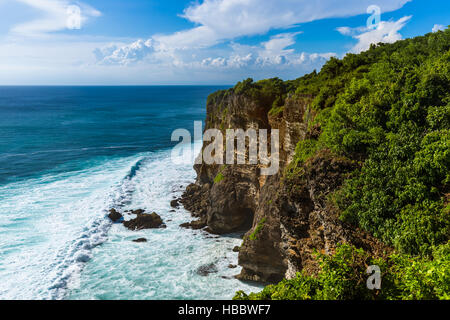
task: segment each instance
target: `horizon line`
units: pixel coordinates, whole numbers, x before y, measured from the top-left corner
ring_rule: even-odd
[[[236,84],[151,84],[145,85],[141,84],[121,85],[96,84],[39,84],[0,84],[0,87],[149,87],[178,86],[206,86],[204,87],[211,86],[233,86]]]

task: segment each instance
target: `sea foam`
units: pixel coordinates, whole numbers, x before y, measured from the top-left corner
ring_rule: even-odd
[[[232,277],[241,270],[227,268],[231,264],[237,264],[237,255],[231,249],[242,242],[238,234],[221,237],[211,237],[204,232],[182,229],[178,225],[191,219],[190,214],[181,208],[174,212],[168,203],[175,197],[179,197],[186,186],[196,178],[191,161],[183,161],[185,165],[174,165],[170,150],[165,151],[142,153],[135,156],[89,164],[87,169],[74,173],[43,177],[15,184],[10,184],[0,188],[0,209],[2,213],[0,248],[3,258],[0,262],[0,279],[6,279],[0,286],[0,298],[7,299],[219,299],[231,298],[236,290],[257,290],[261,287],[244,284]],[[145,230],[135,232],[127,230],[120,224],[112,224],[106,215],[111,207],[121,211],[139,209],[159,213],[167,225],[167,229]],[[215,264],[217,272],[204,277],[195,271],[203,265]],[[148,238],[148,243],[138,244],[130,241],[140,237]],[[193,154],[197,153],[201,145],[197,143]]]

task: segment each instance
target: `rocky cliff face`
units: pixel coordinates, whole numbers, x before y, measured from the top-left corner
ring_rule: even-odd
[[[272,109],[272,104],[230,90],[217,93],[208,99],[206,129],[215,128],[225,132],[226,129],[278,129],[280,134],[280,169],[277,175],[269,176],[260,175],[261,165],[196,165],[197,182],[187,188],[181,202],[200,220],[193,225],[197,227],[207,226],[209,232],[220,234],[241,230],[246,231],[239,255],[239,263],[243,268],[239,279],[267,282],[275,282],[285,277],[290,278],[302,269],[314,274],[317,267],[312,256],[315,250],[331,254],[339,243],[350,243],[374,253],[381,252],[384,248],[374,239],[360,231],[343,224],[338,218],[338,214],[327,199],[329,194],[341,185],[344,178],[359,164],[344,158],[338,158],[326,150],[319,152],[302,166],[302,174],[288,175],[288,169],[293,160],[297,143],[301,140],[318,134],[320,128],[314,127],[308,128],[308,120],[314,116],[308,109],[312,97],[287,97],[282,108]]]

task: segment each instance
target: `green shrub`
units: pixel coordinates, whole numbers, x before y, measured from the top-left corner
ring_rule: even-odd
[[[255,82],[250,78],[238,83],[232,90],[237,94],[247,96],[257,101],[259,104],[268,108],[277,108],[282,106],[286,97],[289,86],[288,82],[285,82],[278,78],[268,79]]]
[[[347,82],[337,95],[335,103],[324,113],[319,115],[322,132],[319,140],[322,145],[339,154],[364,161],[363,167],[349,179],[335,197],[344,221],[357,225],[402,252],[413,254],[429,254],[431,246],[448,241],[450,232],[450,216],[444,213],[444,198],[449,189],[450,175],[450,113],[449,109],[450,93],[450,29],[440,34],[434,34],[398,42],[392,45],[380,45],[362,54],[358,61],[350,63],[333,61],[325,70],[328,74],[336,74],[336,70],[341,70],[336,77],[345,77],[341,73],[347,72],[344,66],[361,65],[362,61],[370,61],[365,72]],[[428,46],[431,41],[435,46],[432,51]]]
[[[266,222],[266,218],[263,218],[257,225],[254,231],[254,232],[249,235],[249,240],[251,240],[253,241],[257,239],[257,236],[260,232],[264,226],[265,222]]]
[[[214,179],[214,183],[216,184],[222,181],[222,179],[223,181],[225,177],[224,176],[221,172],[219,172]]]
[[[284,111],[284,106],[279,107],[275,106],[269,111],[269,115],[273,116],[277,116],[278,115]]]
[[[373,258],[367,253],[360,249],[347,245],[342,245],[338,247],[335,254],[331,256],[316,254],[320,269],[316,277],[300,273],[292,280],[284,280],[277,284],[266,286],[261,292],[247,294],[242,291],[237,292],[234,298],[236,300],[366,300],[448,299],[450,298],[450,244],[445,244],[433,249],[433,255],[431,260],[420,258],[414,258],[406,255],[392,254],[385,258]],[[381,290],[368,290],[367,285],[367,280],[370,276],[366,273],[368,265],[377,265],[381,271]]]

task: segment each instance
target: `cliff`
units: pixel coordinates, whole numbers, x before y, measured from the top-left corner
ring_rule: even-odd
[[[289,95],[283,102],[283,107],[274,112],[272,99],[262,100],[240,91],[240,87],[217,93],[208,99],[207,108],[206,130],[213,128],[228,129],[278,129],[280,133],[280,168],[278,174],[271,176],[260,176],[261,165],[209,165],[205,164],[195,165],[198,181],[188,187],[181,201],[199,220],[196,225],[202,227],[207,225],[207,230],[213,233],[222,234],[237,231],[246,231],[239,255],[239,264],[244,268],[238,278],[245,280],[268,282],[276,282],[284,278],[290,278],[303,269],[313,272],[317,267],[312,256],[314,249],[331,254],[338,244],[343,242],[350,243],[370,251],[381,253],[383,247],[374,239],[367,234],[340,221],[335,209],[327,201],[327,196],[341,185],[345,175],[357,168],[357,163],[348,159],[336,156],[328,150],[324,150],[308,161],[305,167],[307,171],[299,178],[291,178],[287,169],[293,160],[297,143],[314,135],[317,128],[308,128],[305,118],[312,100],[310,96],[295,97]]]
[[[446,30],[393,44],[373,46],[369,51],[356,55],[350,54],[341,60],[332,58],[321,70],[292,81],[282,81],[278,78],[255,82],[251,79],[238,83],[234,88],[213,94],[207,100],[206,130],[214,128],[225,134],[227,129],[280,130],[280,168],[277,174],[269,176],[260,175],[264,165],[212,164],[196,164],[197,181],[186,189],[181,202],[199,220],[189,226],[196,228],[206,227],[209,232],[221,234],[237,231],[246,231],[239,253],[239,263],[243,268],[239,279],[274,283],[284,278],[293,279],[298,272],[312,276],[320,274],[324,266],[318,262],[317,255],[330,256],[343,254],[342,243],[361,250],[374,259],[385,259],[393,252],[428,259],[437,248],[447,248],[450,235],[449,185],[450,179],[450,31]],[[445,266],[444,273],[450,271],[450,255],[444,255]],[[435,292],[435,282],[424,280],[423,286],[431,286],[430,292]],[[349,288],[364,286],[359,277]],[[441,280],[450,285],[450,279],[446,278]]]

